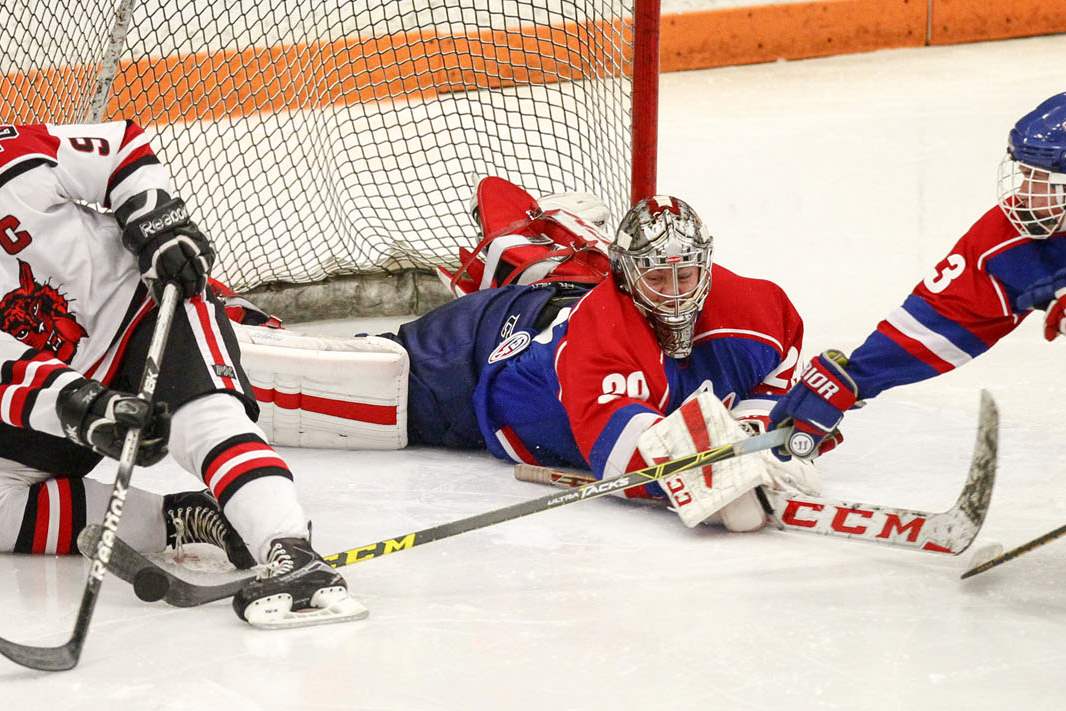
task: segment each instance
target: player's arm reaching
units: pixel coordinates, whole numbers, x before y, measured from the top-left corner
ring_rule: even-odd
[[[827,351],[813,358],[801,376],[800,381],[772,411],[771,419],[774,426],[791,424],[795,431],[780,455],[806,457],[824,453],[841,440],[837,427],[846,411],[862,401],[874,398],[886,389],[924,380],[959,367],[991,348],[998,340],[1016,328],[1025,315],[1011,308],[1009,291],[988,268],[989,260],[981,257],[987,247],[978,223],[912,292],[899,307],[890,313],[848,358],[838,351]]]
[[[1019,120],[1009,133],[1007,150],[999,169],[999,203],[982,217],[902,304],[886,318],[849,359],[830,352],[814,359],[797,387],[773,410],[773,424],[795,424],[795,432],[780,456],[815,454],[834,431],[845,411],[860,399],[871,399],[887,388],[923,380],[955,368],[984,353],[1019,324],[1034,307],[1047,309],[1045,336],[1050,340],[1066,329],[1066,260],[1061,241],[1066,231],[1066,93],[1049,98]]]

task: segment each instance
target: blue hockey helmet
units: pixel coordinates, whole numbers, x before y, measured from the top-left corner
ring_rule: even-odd
[[[1063,230],[1066,217],[1066,92],[1050,97],[1020,119],[1009,133],[1007,152],[1000,165],[998,183],[999,205],[1019,234],[1035,238],[1045,238]]]

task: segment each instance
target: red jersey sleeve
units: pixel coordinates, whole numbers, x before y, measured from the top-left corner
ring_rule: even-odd
[[[612,280],[607,280],[596,287],[581,301],[570,316],[567,334],[561,341],[556,352],[555,368],[559,384],[559,398],[568,416],[578,448],[598,476],[613,476],[631,468],[637,439],[642,432],[660,419],[669,397],[667,380],[662,362],[662,352],[650,326],[628,297],[619,291]]]

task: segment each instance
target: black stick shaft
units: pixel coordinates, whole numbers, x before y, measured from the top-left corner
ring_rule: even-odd
[[[90,563],[90,569],[71,639],[61,647],[38,647],[16,644],[0,637],[0,653],[18,664],[43,671],[61,671],[73,668],[79,660],[98,597],[100,588],[111,553],[136,460],[141,434],[139,429],[131,429],[126,436],[120,457],[116,477],[102,524],[103,532]],[[146,361],[138,396],[149,402],[153,400],[159,374],[159,370],[179,296],[176,285],[167,285],[164,291]]]
[[[962,580],[978,574],[998,566],[1061,537],[1066,534],[1066,525],[1063,525],[1028,542],[1003,553],[988,561],[967,571],[960,576]]]
[[[565,492],[548,494],[542,497],[444,524],[405,534],[325,556],[325,560],[335,568],[360,562],[488,526],[584,500],[588,500],[656,481],[676,473],[777,446],[783,444],[791,430],[779,429],[731,444],[651,466],[611,478],[593,482]]]

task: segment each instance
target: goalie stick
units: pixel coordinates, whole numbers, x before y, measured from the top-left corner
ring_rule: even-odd
[[[679,472],[781,445],[787,438],[789,430],[776,430],[771,432],[630,472],[616,477],[590,482],[564,493],[553,493],[534,499],[462,519],[341,551],[324,557],[331,566],[337,568],[361,562],[496,524],[653,482]],[[197,606],[232,596],[253,578],[247,577],[215,585],[201,585],[185,581],[165,570],[115,537],[108,566],[115,575],[133,584],[139,597],[151,601],[163,599],[169,604],[180,607]],[[85,529],[79,537],[79,548],[90,550],[101,531],[100,527],[93,525]]]
[[[43,671],[60,671],[72,669],[79,661],[100,589],[107,563],[112,553],[117,530],[135,463],[141,434],[139,429],[130,429],[125,438],[119,460],[116,477],[101,528],[103,534],[94,547],[89,571],[72,636],[65,644],[55,647],[41,647],[18,644],[0,637],[0,653],[20,665]],[[138,396],[150,403],[153,399],[162,358],[179,295],[176,285],[168,284],[165,288],[158,311],[157,320],[150,343]]]
[[[965,579],[984,572],[998,566],[1061,537],[1066,534],[1066,525],[1057,528],[1015,548],[1005,552],[1001,552],[993,558],[973,567],[962,574],[960,578]]]
[[[995,479],[998,441],[998,412],[993,399],[987,391],[982,390],[976,443],[967,480],[954,506],[943,513],[938,513],[834,500],[778,491],[761,486],[756,489],[765,510],[778,529],[854,539],[930,552],[958,555],[965,551],[976,537],[986,516]],[[591,473],[572,470],[561,471],[533,465],[516,464],[515,477],[521,480],[545,483],[564,488],[581,485],[593,479]],[[983,569],[999,563],[990,561]],[[1038,545],[1046,541],[1037,540],[1032,543]],[[1066,532],[1065,526],[1057,534]]]

